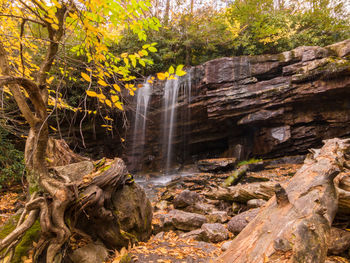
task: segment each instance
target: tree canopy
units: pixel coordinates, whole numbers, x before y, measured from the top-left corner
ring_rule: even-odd
[[[159,30],[159,20],[146,14],[150,5],[149,1],[124,1],[104,0],[96,1],[50,0],[16,0],[12,1],[0,0],[0,86],[7,95],[1,97],[7,99],[13,97],[29,129],[25,149],[25,162],[30,189],[30,200],[24,211],[17,228],[4,239],[0,241],[0,251],[7,248],[6,253],[11,252],[23,235],[34,223],[39,214],[44,240],[37,248],[37,256],[46,250],[46,262],[54,262],[58,252],[71,233],[65,221],[65,209],[74,199],[74,195],[67,181],[51,177],[48,170],[46,155],[49,131],[48,118],[57,108],[64,108],[74,111],[85,111],[85,114],[93,113],[82,107],[72,107],[65,102],[60,91],[65,82],[71,80],[85,82],[84,88],[89,96],[98,97],[98,102],[111,108],[124,108],[118,94],[122,93],[121,85],[132,94],[136,87],[128,82],[133,80],[132,69],[138,65],[145,66],[151,62],[146,57],[148,53],[157,51],[153,44],[144,44],[137,52],[117,54],[111,50],[112,44],[118,43],[123,36],[121,33],[128,27],[143,42],[147,40],[145,29]],[[51,196],[51,201],[43,197],[43,193]],[[76,70],[80,74],[73,74]]]
[[[220,1],[182,1],[180,6],[176,0],[161,1],[153,0],[153,6],[161,6],[153,13],[165,25],[158,31],[149,32],[149,39],[158,43],[158,52],[150,55],[155,63],[151,67],[151,73],[166,69],[172,64],[180,63],[188,65],[197,65],[212,59],[225,56],[254,55],[283,52],[304,45],[325,46],[346,39],[350,37],[350,8],[347,0],[332,1],[328,0],[294,0],[290,1],[256,0],[245,0],[227,1],[225,5]],[[126,32],[126,36],[117,48],[134,49],[133,44],[137,43],[137,39]],[[166,17],[166,2],[169,2],[170,15],[169,22],[165,23]]]

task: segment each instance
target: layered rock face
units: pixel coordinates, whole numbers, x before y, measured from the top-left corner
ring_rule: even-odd
[[[235,157],[241,160],[254,156],[266,158],[306,153],[307,149],[320,146],[323,139],[350,136],[350,39],[327,47],[300,47],[290,51],[275,55],[247,56],[215,59],[192,69],[192,84],[190,101],[180,90],[178,102],[173,143],[173,163],[185,163],[208,157]],[[162,108],[163,86],[158,83],[153,88],[147,122],[146,141],[143,157],[144,168],[158,168],[163,166],[161,161],[164,156],[161,140],[162,134],[162,112],[166,109]]]

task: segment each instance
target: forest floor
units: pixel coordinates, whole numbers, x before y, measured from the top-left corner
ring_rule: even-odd
[[[115,251],[115,255],[106,263],[119,263],[123,257],[127,262],[158,263],[209,263],[222,253],[221,247],[227,240],[217,243],[211,243],[180,237],[183,232],[171,230],[167,232],[162,232],[152,236],[150,240],[146,242],[139,242],[136,246],[120,251]],[[25,202],[25,196],[21,185],[17,185],[1,193],[0,198],[0,226],[20,208],[24,206]],[[301,165],[280,165],[277,167],[272,167],[259,172],[251,172],[242,180],[249,180],[249,178],[262,179],[278,181],[284,180],[294,174]],[[159,210],[156,206],[157,201],[159,201],[166,188],[159,188],[159,198],[152,203],[154,207],[154,215],[159,215],[173,209],[173,205],[171,204],[163,210]],[[174,194],[180,193],[183,190],[181,186],[179,189],[172,189]],[[153,225],[157,225],[159,219],[155,216],[153,219]],[[235,236],[230,233],[230,240]],[[225,177],[220,174],[217,178]]]
[[[129,249],[121,254],[117,253],[117,255],[109,262],[114,263],[125,262],[120,260],[124,256],[129,260],[126,262],[142,263],[210,263],[223,252],[221,248],[227,240],[217,243],[212,243],[194,240],[194,239],[181,237],[183,233],[182,231],[170,230],[153,235],[149,241],[140,243],[136,246]],[[246,176],[242,179],[242,183],[248,182],[252,180],[256,181],[266,181],[270,180],[276,182],[280,182],[289,180],[301,166],[301,164],[282,164],[280,165],[274,165],[267,167],[261,171],[257,172],[248,172]],[[164,208],[164,210],[157,207],[157,203],[161,202],[162,196],[169,188],[159,188],[158,199],[152,202],[154,209],[153,227],[155,228],[159,223],[159,215],[165,214],[173,209],[173,205],[169,202],[169,206]],[[184,190],[183,186],[179,185],[175,188],[171,188],[171,192],[175,195],[180,193]],[[186,183],[188,187],[196,188],[198,185],[189,179]],[[216,175],[220,182],[228,176],[221,173]],[[233,239],[234,235],[229,232],[229,240]],[[219,184],[218,181],[213,184]],[[196,175],[200,176],[201,174]]]
[[[178,229],[157,229],[147,242],[140,242],[132,247],[126,248],[120,251],[116,251],[106,263],[209,263],[223,253],[223,244],[234,238],[234,234],[230,232],[228,238],[220,242],[206,242],[183,236],[184,232]],[[199,173],[191,177],[175,178],[167,187],[159,188],[158,199],[153,200],[154,217],[152,221],[154,230],[159,228],[160,218],[167,215],[174,210],[174,198],[184,190],[190,190],[197,193],[202,196],[207,205],[211,205],[213,201],[216,201],[216,208],[224,206],[220,210],[228,212],[228,220],[221,223],[226,229],[228,222],[238,214],[249,209],[246,205],[241,205],[240,211],[236,212],[232,212],[232,201],[229,207],[224,201],[217,202],[218,200],[209,200],[206,195],[206,191],[214,186],[220,186],[227,176],[225,173]],[[290,179],[301,166],[301,164],[278,164],[265,166],[261,171],[250,171],[241,179],[239,184],[245,185],[253,182],[262,183],[267,181],[274,182],[285,182]],[[25,195],[22,190],[22,186],[14,186],[9,191],[0,193],[0,226],[13,214],[20,208],[24,206]],[[349,262],[347,259],[333,256],[334,261],[327,262]],[[168,205],[160,207],[165,201]],[[169,198],[169,191],[173,195]],[[340,223],[336,221],[335,224]]]
[[[212,244],[205,242],[180,238],[175,232],[171,231],[158,237],[156,236],[151,238],[148,242],[142,243],[128,251],[129,255],[132,260],[131,262],[165,263],[208,263],[221,254],[221,250],[220,248],[222,243]]]
[[[1,192],[0,193],[0,225],[1,225],[12,215],[16,212],[19,208],[24,206],[25,194],[23,193],[21,185],[15,185],[5,191]]]

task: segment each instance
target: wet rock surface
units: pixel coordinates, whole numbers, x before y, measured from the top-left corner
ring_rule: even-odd
[[[203,172],[213,172],[229,170],[229,169],[234,167],[237,161],[237,159],[235,158],[219,158],[217,159],[207,159],[198,161],[197,165],[199,170]]]
[[[259,156],[265,159],[284,156],[306,154],[308,149],[321,146],[324,139],[336,137],[344,137],[350,133],[349,89],[350,83],[349,59],[350,41],[349,40],[324,47],[301,47],[279,54],[254,56],[228,57],[212,60],[191,69],[192,84],[190,104],[184,103],[186,99],[179,99],[177,106],[178,112],[192,111],[190,119],[184,123],[178,122],[174,124],[175,135],[173,141],[174,156],[183,161],[191,159],[195,161],[225,156],[234,157],[240,160],[248,159],[249,156]],[[158,110],[150,110],[147,116],[150,120],[149,130],[144,149],[144,160],[148,167],[157,169],[162,167],[162,146],[158,145],[161,129],[162,100],[164,93],[163,83],[157,83],[150,101],[150,107]],[[202,171],[213,171],[221,167],[204,161],[201,166]],[[191,149],[190,156],[184,156],[185,149]],[[185,129],[187,136],[182,136]],[[152,156],[151,165],[148,157]]]

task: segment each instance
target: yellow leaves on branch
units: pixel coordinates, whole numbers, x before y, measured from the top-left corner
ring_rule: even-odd
[[[90,76],[83,72],[81,74],[82,78],[88,82],[91,82],[91,80]]]
[[[106,0],[86,1],[73,1],[76,5],[62,20],[58,21],[61,8],[67,7],[67,1],[55,0],[39,1],[41,7],[38,6],[37,1],[31,0],[22,1],[18,0],[0,0],[0,13],[7,16],[0,16],[0,39],[4,45],[13,75],[22,76],[34,80],[35,73],[39,71],[50,43],[46,34],[48,29],[58,30],[65,29],[64,35],[68,37],[73,35],[74,39],[67,39],[67,43],[74,43],[74,47],[57,55],[52,68],[48,73],[46,81],[49,90],[48,109],[52,111],[55,108],[96,114],[96,111],[73,107],[66,102],[58,91],[53,87],[49,87],[52,84],[58,84],[59,80],[63,80],[61,84],[77,80],[72,72],[84,64],[87,68],[85,72],[81,72],[77,78],[87,83],[86,88],[86,94],[104,104],[106,108],[124,110],[124,106],[119,96],[123,88],[127,89],[130,95],[134,95],[136,88],[133,84],[124,84],[135,79],[131,74],[131,68],[144,67],[153,63],[147,56],[151,53],[157,52],[156,43],[146,44],[134,52],[118,54],[111,52],[110,48],[121,40],[123,31],[128,28],[132,30],[142,42],[146,40],[146,30],[157,30],[160,26],[158,19],[147,16],[148,10],[151,5],[149,0],[110,1]],[[19,30],[22,20],[21,16],[26,19],[23,36]],[[66,62],[65,57],[73,56],[75,62]],[[24,2],[33,9],[29,9],[24,6]],[[112,84],[113,79],[119,84]],[[42,28],[42,23],[46,25]],[[58,41],[61,46],[62,41]]]
[[[93,91],[87,90],[86,91],[87,95],[91,97],[97,97],[97,93]]]
[[[183,76],[186,75],[186,71],[183,70],[184,65],[178,65],[176,69],[175,75],[179,76]]]
[[[169,80],[177,78],[175,76],[181,77],[187,74],[186,71],[183,70],[184,65],[179,65],[176,67],[176,71],[175,68],[172,66],[170,66],[167,72],[161,72],[157,73],[157,78],[160,80],[171,79]]]
[[[165,80],[166,76],[165,73],[159,72],[161,73],[157,73],[157,78],[160,80]]]
[[[113,87],[116,91],[121,92],[121,91],[120,87],[116,84],[113,84]]]
[[[105,102],[105,104],[109,106],[110,107],[112,107],[112,104],[110,100],[106,99]]]
[[[86,93],[89,97],[96,97],[100,102],[105,104],[109,107],[111,108],[115,107],[119,109],[120,110],[124,110],[122,102],[120,100],[119,96],[115,95],[111,95],[111,99],[107,99],[105,95],[102,93],[97,93],[94,91],[87,90]]]
[[[54,78],[54,76],[52,76],[48,79],[47,80],[46,82],[49,84],[51,84]]]
[[[108,86],[108,85],[104,80],[100,79],[98,80],[98,84],[99,84],[104,87]]]

